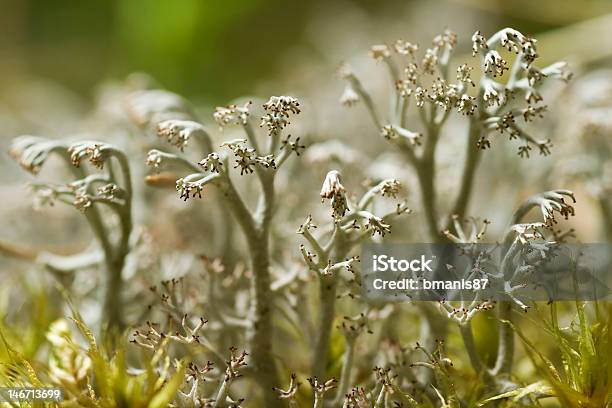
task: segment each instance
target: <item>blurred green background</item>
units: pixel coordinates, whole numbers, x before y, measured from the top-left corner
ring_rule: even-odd
[[[186,94],[210,94],[229,95],[243,90],[255,78],[274,75],[273,55],[297,40],[307,10],[312,4],[300,2],[250,0],[246,1],[198,0],[155,1],[139,0],[118,1],[98,0],[77,1],[69,0],[37,0],[27,1],[15,0],[4,4],[2,15],[3,47],[8,54],[3,60],[10,69],[48,77],[81,93],[87,92],[92,86],[109,77],[122,77],[133,71],[148,72],[168,87]]]
[[[487,25],[512,25],[523,31],[534,34],[606,14],[612,11],[612,1],[606,0],[521,0],[517,1],[489,0],[421,1],[327,0],[296,1],[274,0],[24,0],[2,0],[0,18],[1,82],[10,82],[16,77],[24,75],[50,79],[84,96],[88,96],[96,84],[108,78],[121,78],[134,71],[145,71],[169,89],[204,102],[224,100],[252,92],[256,83],[277,78],[283,71],[278,57],[296,47],[310,51],[310,58],[322,58],[308,33],[314,21],[324,19],[326,25],[342,25],[348,11],[356,11],[368,16],[377,25],[393,24],[410,13],[411,9],[427,7],[444,11],[434,25],[438,31],[441,24],[462,25],[459,19],[468,12]],[[411,22],[406,20],[405,27],[410,32]],[[356,27],[367,31],[372,27]],[[413,22],[424,28],[423,22]]]

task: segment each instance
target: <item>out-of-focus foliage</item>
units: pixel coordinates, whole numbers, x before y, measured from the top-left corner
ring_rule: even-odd
[[[507,399],[517,402],[529,396],[556,396],[564,407],[608,407],[612,397],[612,369],[607,358],[602,358],[610,348],[612,340],[609,305],[595,302],[590,309],[584,302],[577,302],[575,306],[576,314],[568,327],[560,327],[558,306],[555,302],[549,306],[551,319],[542,318],[547,334],[552,338],[557,349],[555,355],[561,361],[555,362],[545,355],[534,340],[529,338],[520,328],[514,327],[525,346],[527,353],[543,379],[521,388],[487,399],[485,402]],[[589,314],[595,315],[590,319]]]

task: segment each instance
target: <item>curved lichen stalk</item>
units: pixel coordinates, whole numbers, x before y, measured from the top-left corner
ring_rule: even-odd
[[[524,287],[525,283],[540,264],[552,259],[553,249],[573,231],[562,234],[553,229],[559,215],[566,219],[574,214],[575,195],[569,190],[554,190],[540,193],[525,200],[513,215],[503,240],[501,260],[496,261],[496,273],[486,273],[489,283],[501,296],[499,300],[475,298],[466,302],[440,302],[440,308],[451,319],[457,322],[472,368],[483,380],[489,389],[499,391],[499,376],[508,376],[511,372],[514,356],[514,334],[513,323],[516,310],[527,313],[529,306],[520,300],[517,291]],[[497,326],[499,339],[496,360],[492,366],[487,365],[477,351],[473,335],[471,320],[478,312],[497,308]],[[477,229],[478,221],[473,219],[465,225],[455,220],[457,235],[446,233],[454,242],[475,244],[482,239],[485,229]],[[526,223],[523,218],[534,208],[539,208],[543,221]],[[470,231],[480,231],[469,235],[468,230],[470,224],[474,225]],[[530,252],[535,253],[529,257],[521,255]],[[477,259],[472,268],[479,268]]]
[[[112,327],[122,329],[123,323],[122,273],[126,258],[130,251],[130,238],[133,227],[132,218],[132,191],[131,172],[127,157],[119,148],[103,142],[89,141],[76,142],[70,145],[64,142],[29,136],[23,136],[14,140],[10,153],[21,165],[25,169],[36,174],[50,155],[55,154],[62,158],[69,166],[76,180],[64,185],[59,185],[45,182],[32,184],[33,189],[38,193],[41,204],[52,204],[57,201],[72,205],[84,214],[103,252],[103,262],[106,269],[102,321]],[[54,255],[42,254],[37,259],[55,273],[74,271],[75,257],[63,260]],[[108,207],[119,218],[118,239],[112,240],[112,227],[100,211],[100,205]],[[78,261],[77,265],[87,265],[90,258],[93,264],[99,259],[96,251],[84,254]],[[83,159],[87,159],[97,169],[106,169],[105,173],[89,173],[81,166]],[[119,172],[115,171],[114,165],[118,165]]]

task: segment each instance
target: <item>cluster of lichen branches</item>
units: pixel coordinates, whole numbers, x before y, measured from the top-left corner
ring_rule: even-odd
[[[539,90],[548,78],[569,79],[570,74],[565,71],[565,63],[556,63],[544,68],[538,68],[535,63],[537,59],[536,40],[507,27],[487,39],[478,31],[472,37],[473,56],[481,55],[477,69],[480,79],[477,84],[472,78],[473,67],[464,62],[455,69],[455,76],[451,74],[451,55],[457,44],[457,36],[448,30],[434,38],[432,46],[419,58],[417,45],[399,39],[391,48],[385,44],[371,47],[370,55],[377,61],[386,65],[393,85],[387,119],[383,119],[376,104],[362,83],[348,65],[342,65],[339,71],[347,85],[340,101],[349,107],[362,100],[370,115],[372,121],[383,137],[401,151],[417,176],[421,192],[422,207],[430,240],[437,242],[443,239],[441,221],[446,218],[446,227],[452,227],[452,217],[441,217],[436,186],[436,152],[446,123],[453,110],[468,117],[469,122],[463,168],[454,201],[446,206],[447,214],[463,218],[466,214],[482,151],[491,148],[491,134],[496,132],[519,142],[518,155],[528,158],[534,148],[542,155],[550,154],[551,140],[538,140],[526,131],[524,124],[542,117],[547,110]],[[409,104],[415,104],[420,123],[407,128]],[[516,53],[512,66],[502,55],[504,51]]]
[[[567,80],[572,76],[565,70],[566,64],[561,62],[542,68],[536,66],[538,54],[535,40],[513,29],[505,28],[487,39],[478,30],[472,37],[472,56],[482,56],[475,68],[464,62],[452,69],[451,56],[457,44],[457,35],[448,30],[434,38],[432,45],[419,57],[419,46],[399,39],[392,46],[376,45],[371,48],[370,56],[387,67],[392,85],[390,102],[385,119],[381,115],[379,107],[350,67],[344,63],[338,71],[347,84],[340,101],[348,107],[362,101],[379,133],[400,151],[416,175],[421,194],[421,205],[430,242],[442,242],[452,235],[455,242],[467,242],[469,234],[462,231],[461,223],[466,216],[483,151],[492,147],[491,134],[497,133],[519,142],[518,155],[527,159],[534,148],[542,155],[548,155],[552,144],[550,140],[539,140],[527,132],[525,124],[543,117],[547,108],[540,93],[541,86],[551,78]],[[442,207],[436,187],[437,168],[436,153],[446,123],[453,111],[466,116],[469,122],[467,131],[463,166],[454,200],[444,206],[445,217],[440,215]],[[508,324],[499,323],[500,343],[497,362],[494,368],[486,373],[487,378],[500,373],[508,373],[512,362],[513,336]],[[437,318],[427,305],[420,305],[423,313],[422,325],[424,341],[430,348],[432,344],[432,328],[438,327],[435,337],[445,337],[445,328],[436,323]],[[469,319],[460,322],[460,328],[475,371],[483,372],[482,361],[473,353],[474,347]],[[509,321],[512,312],[512,302],[499,302],[498,311],[500,322]],[[418,124],[408,126],[408,110],[410,104],[416,105]],[[471,312],[488,308],[488,303],[473,304]],[[463,313],[451,308],[448,312],[451,317],[465,318]],[[516,54],[511,65],[503,54]],[[472,77],[474,68],[478,73],[478,85]],[[565,204],[556,198],[554,209]],[[520,215],[511,225],[518,224],[523,212],[519,210]],[[484,233],[475,232],[474,239],[480,239]],[[518,232],[511,229],[509,235]]]
[[[168,119],[157,125],[159,135],[166,138],[170,143],[183,148],[190,138],[200,137],[206,140],[205,145],[209,146],[207,155],[197,165],[177,155],[154,150],[148,153],[147,163],[156,168],[172,162],[181,164],[192,173],[177,180],[176,188],[184,200],[201,197],[205,186],[214,185],[227,196],[226,202],[242,230],[248,247],[252,277],[251,304],[247,337],[255,374],[253,378],[261,385],[266,406],[275,406],[279,402],[271,389],[279,383],[273,348],[274,328],[272,320],[271,264],[270,234],[276,205],[275,178],[278,171],[294,151],[298,156],[303,147],[298,139],[291,140],[291,135],[283,137],[283,131],[289,124],[290,117],[300,113],[299,101],[289,96],[272,97],[263,106],[265,112],[259,124],[267,130],[267,144],[263,147],[253,127],[248,103],[243,106],[233,105],[217,108],[214,115],[216,122],[222,127],[233,125],[242,126],[245,138],[222,142],[220,152],[213,151],[210,139],[203,126],[197,122]],[[234,166],[242,177],[254,174],[259,182],[259,193],[256,209],[250,209],[233,181],[230,159],[233,155]]]
[[[478,86],[471,76],[474,68],[465,63],[451,70],[451,57],[458,37],[449,30],[438,36],[420,58],[417,45],[400,40],[392,45],[373,45],[370,56],[387,67],[393,85],[386,119],[354,72],[345,65],[339,71],[347,83],[341,102],[350,106],[362,100],[381,136],[400,151],[417,177],[429,240],[435,242],[476,243],[482,239],[487,223],[465,217],[483,150],[491,148],[493,132],[520,142],[518,154],[526,158],[534,148],[542,155],[550,154],[551,140],[538,140],[524,126],[546,113],[539,90],[548,78],[569,79],[562,62],[538,69],[536,41],[512,29],[503,29],[487,40],[479,31],[472,36],[473,56],[480,55]],[[248,344],[250,377],[260,385],[264,407],[279,406],[283,398],[296,407],[297,379],[293,376],[287,390],[279,389],[273,312],[282,284],[273,281],[271,240],[274,216],[278,209],[275,182],[280,169],[294,152],[299,156],[304,146],[284,134],[291,118],[301,112],[299,101],[289,96],[272,97],[264,104],[259,123],[267,135],[261,138],[254,128],[250,103],[217,108],[213,116],[219,127],[238,126],[244,133],[244,138],[225,141],[217,147],[203,125],[182,113],[182,101],[164,92],[150,91],[143,100],[158,110],[147,118],[159,136],[182,152],[191,140],[199,143],[203,156],[197,163],[178,153],[149,150],[146,163],[156,172],[166,167],[183,168],[186,175],[175,180],[180,199],[201,198],[210,184],[226,196],[221,205],[232,213],[243,234],[248,249],[250,294],[248,315],[239,316]],[[387,212],[376,215],[381,207],[374,205],[378,197],[398,198],[400,183],[392,178],[373,180],[359,200],[347,192],[339,170],[328,171],[319,196],[331,202],[331,219],[318,229],[310,215],[297,231],[306,242],[299,248],[307,269],[316,276],[319,288],[318,315],[312,343],[310,383],[314,394],[314,407],[343,406],[419,406],[415,398],[402,390],[390,369],[376,367],[370,389],[353,386],[358,337],[370,331],[369,318],[379,310],[371,304],[358,316],[345,316],[338,327],[346,342],[339,382],[328,378],[327,370],[334,322],[338,319],[336,302],[344,286],[359,285],[360,276],[352,250],[368,239],[384,237],[391,229],[390,218],[408,212],[404,202],[393,204]],[[133,193],[127,156],[118,148],[103,142],[80,142],[72,144],[28,136],[15,139],[11,152],[23,167],[35,174],[52,153],[66,160],[77,180],[67,184],[33,183],[42,203],[64,202],[82,210],[101,248],[76,259],[42,254],[37,258],[55,273],[69,272],[99,263],[105,266],[103,321],[120,328],[123,322],[122,275],[131,244]],[[537,253],[548,254],[548,235],[560,236],[552,228],[556,214],[573,215],[572,192],[558,189],[533,196],[518,209],[503,239],[504,251],[495,284],[504,289],[503,302],[477,299],[457,305],[440,300],[439,309],[458,324],[471,365],[493,392],[501,388],[495,377],[510,374],[514,352],[513,312],[528,307],[516,297],[517,283],[535,266],[524,263],[518,255],[535,248]],[[431,302],[420,306],[423,313],[422,327],[423,347],[418,342],[415,350],[424,353],[428,361],[412,365],[425,368],[436,388],[423,385],[427,399],[440,399],[443,406],[460,406],[449,373],[450,362],[443,350],[446,325]],[[468,117],[464,162],[453,201],[448,204],[442,202],[436,183],[439,166],[435,155],[452,111]],[[162,330],[153,323],[135,332],[131,342],[160,354],[169,341],[202,345],[218,359],[223,360],[210,342],[200,332],[206,321],[202,318],[192,326],[187,315],[179,317],[181,331]],[[476,350],[470,321],[476,313],[497,306],[498,312],[499,345],[495,364],[488,368]],[[230,394],[230,385],[242,374],[248,356],[231,348],[225,376],[208,403],[215,407],[239,403]],[[186,401],[198,400],[198,383],[211,368],[208,364],[201,368],[191,364],[192,390],[177,394]],[[256,201],[253,205],[243,190],[252,188],[235,182],[237,175],[255,178]],[[543,222],[524,223],[525,215],[536,206],[542,211]],[[84,158],[106,172],[90,173],[80,164]],[[419,124],[408,126],[410,104],[415,104]],[[502,55],[516,53],[511,65]],[[360,299],[349,287],[350,299]]]

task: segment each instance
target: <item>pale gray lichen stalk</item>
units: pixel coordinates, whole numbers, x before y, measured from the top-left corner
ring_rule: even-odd
[[[331,200],[331,222],[319,229],[315,224],[310,214],[296,232],[305,239],[308,247],[304,244],[300,245],[300,251],[307,266],[319,278],[319,306],[321,310],[318,322],[315,346],[312,363],[312,372],[314,377],[321,378],[325,375],[325,369],[329,356],[329,346],[336,310],[336,298],[340,290],[345,290],[353,298],[357,296],[350,286],[361,281],[355,265],[359,262],[358,256],[348,256],[352,249],[369,239],[377,236],[382,237],[391,232],[390,220],[400,215],[410,213],[405,201],[401,201],[385,214],[377,215],[371,212],[376,197],[390,197],[394,199],[399,195],[400,183],[394,179],[386,179],[372,185],[357,201],[353,201],[344,186],[340,172],[332,169],[326,175],[320,193],[321,200]],[[348,379],[352,370],[348,367],[341,381],[342,386],[335,400],[340,401],[345,391]],[[345,360],[352,361],[352,350],[348,348]],[[351,275],[351,280],[341,276],[344,269]]]
[[[130,168],[126,154],[120,148],[104,142],[90,141],[81,141],[70,144],[60,141],[30,136],[21,136],[13,141],[10,154],[25,170],[37,175],[51,154],[61,157],[69,165],[73,175],[77,180],[62,184],[47,182],[33,182],[32,187],[37,194],[37,203],[51,205],[57,201],[73,206],[84,214],[103,253],[103,264],[106,269],[102,313],[104,321],[116,328],[121,328],[124,324],[122,316],[123,310],[122,290],[123,284],[123,270],[126,258],[131,250],[130,239],[133,227],[132,218],[132,184]],[[82,258],[76,264],[82,266],[101,263],[97,251],[68,257],[63,257],[41,253],[38,260],[54,272],[74,272],[75,258]],[[87,171],[83,165],[84,158],[97,170],[106,170],[105,173]],[[119,222],[115,223],[102,213],[104,207],[110,209],[111,216],[117,217]]]
[[[290,135],[282,136],[284,130],[289,126],[291,117],[302,112],[297,98],[289,96],[272,96],[263,106],[264,114],[260,119],[260,126],[267,131],[267,143],[265,148],[251,123],[250,102],[241,106],[231,105],[214,109],[213,118],[221,129],[230,126],[241,126],[246,137],[225,141],[219,145],[220,150],[214,150],[210,137],[202,125],[194,122],[168,119],[157,125],[158,135],[182,150],[190,139],[197,135],[201,139],[205,157],[195,164],[180,155],[153,150],[148,153],[147,162],[155,171],[159,171],[165,163],[178,165],[190,173],[176,180],[176,190],[184,201],[202,197],[208,185],[216,187],[223,191],[225,203],[233,213],[247,241],[251,261],[253,294],[248,320],[247,334],[253,367],[257,374],[255,378],[261,386],[267,406],[276,406],[279,402],[272,389],[279,384],[272,351],[273,329],[271,311],[270,234],[275,208],[276,197],[274,183],[276,174],[293,152],[298,156],[305,147],[300,142],[300,137],[292,140]],[[234,181],[234,170],[240,176],[255,176],[259,182],[260,191],[257,209],[250,209]]]

